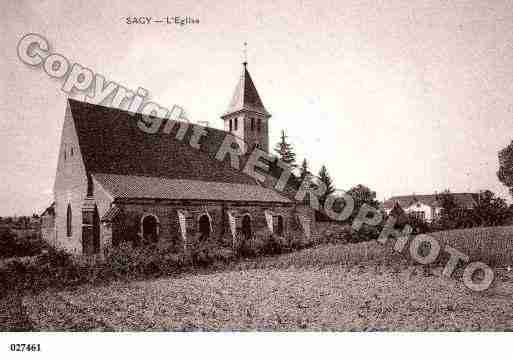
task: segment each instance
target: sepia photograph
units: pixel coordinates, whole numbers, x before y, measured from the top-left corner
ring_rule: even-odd
[[[70,356],[71,351],[102,355],[110,339],[125,343],[123,356],[145,355],[139,345],[152,342],[150,355],[170,352],[156,346],[165,342],[205,350],[201,357],[236,347],[235,355],[286,356],[284,342],[299,356],[329,356],[337,349],[319,343],[327,339],[347,348],[349,357],[373,350],[373,357],[384,354],[379,344],[420,348],[439,340],[454,348],[453,340],[464,338],[469,345],[502,338],[506,344],[513,320],[513,0],[376,0],[198,1],[2,0],[0,138],[0,356],[43,355]]]

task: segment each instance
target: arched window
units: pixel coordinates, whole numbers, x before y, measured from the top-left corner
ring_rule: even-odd
[[[72,235],[72,212],[70,204],[69,203],[67,207],[66,220],[66,229],[67,237],[71,237]]]
[[[262,122],[261,124],[261,120],[262,119],[258,118],[257,123],[257,131],[260,132],[261,130],[261,126]]]
[[[198,225],[198,229],[200,236],[200,240],[205,240],[210,236],[211,232],[211,224],[209,216],[206,214],[204,214],[199,217]]]
[[[232,123],[232,119],[230,119],[229,122],[229,131],[231,132],[233,130]]]
[[[142,235],[145,240],[151,242],[156,242],[158,241],[159,229],[159,223],[158,219],[155,215],[151,214],[146,214],[142,219],[141,225],[142,227]]]
[[[284,229],[283,217],[281,215],[277,217],[277,221],[276,234],[280,236],[283,235]]]
[[[234,130],[237,131],[238,125],[238,118],[235,118],[234,121]]]
[[[248,239],[252,236],[251,219],[251,218],[249,214],[247,214],[242,217],[242,234],[244,238],[244,239]]]
[[[255,125],[255,119],[253,118],[251,118],[251,129],[253,132]]]

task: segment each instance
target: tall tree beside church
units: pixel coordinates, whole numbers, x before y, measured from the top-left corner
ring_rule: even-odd
[[[327,197],[335,192],[335,187],[333,183],[333,181],[327,170],[326,166],[322,165],[318,175],[318,180],[324,184],[326,188],[326,189],[325,193],[321,196],[319,198],[320,205],[323,206],[325,201]]]
[[[284,130],[282,130],[280,140],[276,145],[274,150],[278,155],[281,160],[293,168],[297,167],[296,162],[296,155],[294,151],[293,145],[287,141],[287,137]]]
[[[302,182],[307,175],[311,175],[306,158],[304,158],[301,165],[299,169],[299,178]]]
[[[498,153],[499,163],[499,169],[497,173],[498,179],[508,188],[511,195],[513,196],[513,140],[508,146],[503,149]]]

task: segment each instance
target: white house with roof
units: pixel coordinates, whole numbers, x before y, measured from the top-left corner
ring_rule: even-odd
[[[394,196],[384,202],[384,208],[386,213],[389,214],[395,206],[399,206],[406,213],[417,217],[430,223],[440,215],[442,209],[441,198],[442,194],[434,193],[436,194],[421,195],[411,194],[413,195]],[[459,207],[466,209],[471,209],[478,203],[479,197],[479,193],[450,193]]]

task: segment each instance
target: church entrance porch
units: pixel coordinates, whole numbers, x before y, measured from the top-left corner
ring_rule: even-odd
[[[95,205],[91,211],[89,208],[84,208],[83,215],[82,240],[82,251],[84,255],[92,255],[100,253],[100,218],[97,206]]]

